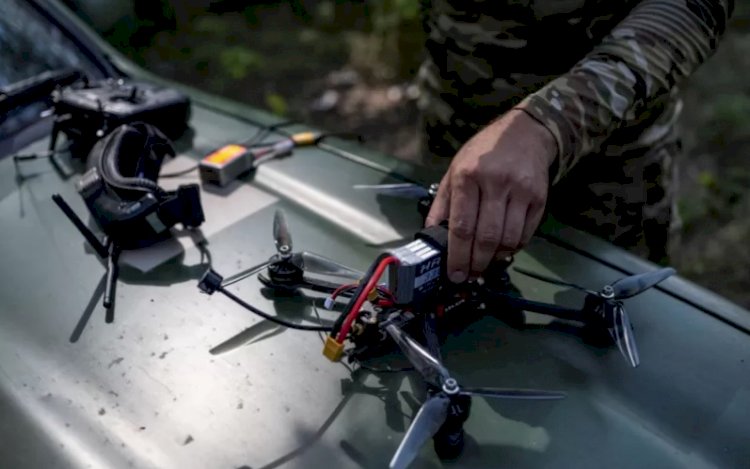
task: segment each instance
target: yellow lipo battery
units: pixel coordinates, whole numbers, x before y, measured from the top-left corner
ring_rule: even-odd
[[[200,161],[199,168],[200,177],[202,182],[215,185],[224,186],[246,172],[253,168],[254,156],[247,147],[237,144],[229,144],[220,148],[206,156]]]

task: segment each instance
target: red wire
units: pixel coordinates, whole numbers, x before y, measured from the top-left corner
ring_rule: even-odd
[[[347,336],[354,320],[358,314],[361,307],[371,290],[376,286],[378,281],[389,264],[397,262],[397,258],[392,256],[388,256],[381,261],[378,265],[372,276],[356,300],[348,314],[337,338],[338,343],[343,343]]]
[[[335,299],[340,294],[347,290],[356,288],[357,284],[350,284],[346,285],[342,285],[335,289],[330,296],[331,299]],[[378,290],[384,295],[388,297],[391,302],[395,303],[395,298],[391,292],[386,288],[381,286],[377,286]]]
[[[340,294],[344,291],[351,288],[355,288],[357,284],[349,284],[347,285],[342,285],[337,288],[331,295],[331,299],[334,299]]]

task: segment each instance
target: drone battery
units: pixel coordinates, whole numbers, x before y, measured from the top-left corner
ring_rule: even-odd
[[[223,186],[264,162],[283,155],[289,154],[300,139],[293,137],[283,139],[274,143],[250,149],[242,145],[236,144],[226,145],[206,156],[199,164],[200,177],[203,182]]]
[[[420,303],[428,299],[438,286],[441,272],[442,251],[420,238],[404,246],[390,251],[390,254],[398,259],[398,264],[389,268],[388,287],[395,297],[397,304]]]
[[[246,172],[253,169],[255,156],[244,146],[236,144],[229,144],[213,152],[202,159],[199,164],[199,173],[202,182],[217,185],[223,187]]]

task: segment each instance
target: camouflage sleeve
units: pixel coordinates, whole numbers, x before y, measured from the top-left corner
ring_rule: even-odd
[[[529,95],[517,106],[533,116],[550,130],[558,143],[558,157],[552,169],[551,180],[555,184],[573,167],[582,156],[597,150],[616,128],[633,121],[652,103],[665,97],[700,65],[712,55],[724,33],[734,8],[734,0],[643,0],[594,48],[567,73],[553,80],[536,92]]]

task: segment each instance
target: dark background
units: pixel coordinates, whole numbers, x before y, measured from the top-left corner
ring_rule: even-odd
[[[416,155],[417,115],[415,106],[416,90],[411,83],[422,56],[423,31],[418,17],[418,0],[300,0],[278,1],[200,0],[108,0],[65,0],[84,19],[127,56],[149,70],[196,87],[329,130],[360,133],[368,145],[401,158],[410,159]],[[696,72],[684,88],[685,105],[682,121],[685,138],[685,153],[682,158],[679,194],[683,225],[681,238],[672,251],[672,263],[681,275],[750,308],[750,197],[750,78],[750,0],[739,0],[729,31],[716,54]]]

